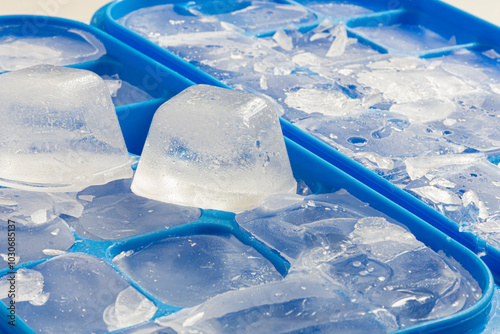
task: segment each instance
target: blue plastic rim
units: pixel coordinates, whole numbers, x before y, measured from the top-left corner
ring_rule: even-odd
[[[333,164],[300,146],[293,138],[295,133],[301,139],[302,132],[284,120],[281,125],[286,136],[285,140],[294,175],[298,179],[304,180],[316,192],[326,192],[345,189],[353,195],[391,218],[406,225],[417,238],[435,251],[442,250],[446,255],[454,258],[476,279],[483,292],[482,297],[472,306],[451,316],[423,323],[397,332],[405,333],[428,332],[450,332],[465,331],[474,327],[483,322],[490,310],[493,291],[493,281],[492,276],[485,264],[470,251],[420,218],[402,208]],[[140,153],[154,112],[159,104],[194,83],[166,66],[158,63],[95,28],[69,20],[36,16],[9,16],[0,18],[0,26],[45,22],[36,28],[41,31],[55,26],[59,27],[80,29],[91,33],[101,41],[108,52],[102,59],[70,66],[88,69],[100,74],[118,72],[124,75],[129,75],[128,80],[153,88],[149,90],[155,98],[154,100],[127,105],[116,109],[128,148],[133,153]],[[202,234],[231,234],[243,243],[253,247],[273,264],[279,272],[285,273],[288,268],[285,260],[246,235],[239,229],[232,214],[214,211],[204,211],[199,221],[166,230],[162,230],[115,241],[99,241],[86,239],[76,235],[77,241],[69,251],[88,254],[103,260],[112,267],[126,280],[155,303],[159,309],[154,318],[174,311],[178,309],[160,301],[112,264],[111,259],[123,250],[139,248],[151,242],[162,240],[172,236]],[[0,322],[0,328],[5,332],[17,332],[34,333],[21,319],[17,319],[15,331],[4,322]],[[30,268],[47,260],[43,259],[17,266]],[[3,318],[7,315],[7,307],[0,307],[0,313]],[[119,72],[124,67],[127,71]]]
[[[424,58],[446,55],[454,50],[463,48],[480,50],[500,48],[500,28],[442,2],[437,0],[408,0],[392,1],[376,0],[372,1],[358,0],[342,0],[341,3],[351,3],[370,8],[371,12],[367,14],[342,17],[332,17],[333,22],[344,22],[350,35],[382,53],[410,54]],[[468,232],[459,232],[459,225],[368,169],[337,151],[324,142],[294,126],[282,118],[281,123],[284,135],[297,143],[393,201],[456,240],[477,254],[483,254],[482,259],[490,268],[495,278],[500,282],[500,250],[486,244],[484,240]],[[121,0],[108,4],[95,13],[92,24],[123,41],[157,61],[177,71],[194,82],[227,87],[226,85],[190,64],[118,23],[118,19],[140,8],[169,3],[184,3],[182,0],[141,1],[133,0]],[[355,29],[361,26],[384,26],[398,23],[423,26],[447,39],[454,36],[456,44],[411,53],[388,47],[383,41],[373,40]],[[306,6],[312,2],[323,2],[315,0],[298,0],[293,3]],[[321,14],[316,12],[317,22],[325,17]]]

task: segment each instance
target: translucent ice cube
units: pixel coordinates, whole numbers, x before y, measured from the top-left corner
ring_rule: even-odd
[[[152,312],[153,306],[147,302],[141,294],[128,288],[130,284],[106,263],[94,257],[78,253],[70,253],[55,257],[24,272],[24,278],[31,289],[38,288],[29,295],[47,296],[49,298],[36,298],[34,302],[16,302],[16,315],[23,319],[36,333],[61,333],[65,332],[80,333],[102,333],[108,331],[108,326],[103,318],[106,310],[110,304],[120,307],[122,299],[127,299],[139,307],[133,310],[127,309],[128,318],[131,325],[145,321]],[[4,302],[10,302],[2,296]],[[2,284],[6,277],[1,278]]]
[[[62,218],[81,236],[92,239],[103,240],[113,240],[132,236],[194,221],[201,215],[199,208],[180,207],[176,205],[160,202],[135,195],[130,189],[131,179],[114,180],[106,185],[92,186],[76,194],[77,199],[84,209],[79,215],[65,214]]]
[[[330,247],[336,250],[340,242],[352,231],[357,221],[364,216],[374,216],[377,212],[368,207],[363,203],[342,190],[334,194],[311,196],[306,197],[299,201],[284,201],[282,205],[268,208],[268,203],[274,198],[269,196],[259,208],[236,215],[237,223],[271,247],[277,250],[291,262],[299,257],[301,253],[311,248],[320,247]]]
[[[44,64],[59,65],[59,66],[94,60],[102,56],[106,51],[102,43],[94,36],[87,32],[76,29],[69,29],[52,26],[46,30],[35,29],[35,34],[32,34],[32,29],[28,28],[31,23],[27,22],[27,25],[15,26],[4,26],[2,29],[2,37],[0,37],[0,72],[16,70],[36,65]]]
[[[119,255],[112,261],[121,269],[154,295],[166,303],[177,306],[194,306],[218,294],[228,291],[280,280],[282,277],[270,263],[252,248],[241,243],[234,236],[228,237],[209,235],[197,235],[193,236],[168,238],[160,242],[154,243],[130,254]]]
[[[500,200],[498,196],[500,185],[500,167],[484,159],[484,155],[480,154],[462,154],[463,159],[448,159],[449,164],[438,166],[426,173],[425,177],[415,180],[408,184],[407,189],[419,198],[459,224],[463,230],[471,231],[485,239],[496,247],[500,244],[496,227],[499,221],[500,211]],[[471,160],[466,156],[482,158],[483,159]],[[468,160],[470,163],[460,163]],[[430,159],[431,166],[434,161]]]
[[[3,144],[0,149],[0,162],[3,167],[0,173],[0,185],[42,191],[77,191],[92,184],[103,184],[115,179],[131,176],[130,159],[128,155],[108,89],[100,77],[90,71],[44,65],[40,65],[22,70],[7,73],[0,76],[0,97],[3,102],[0,108],[0,128]]]
[[[8,255],[9,241],[7,237],[9,230],[14,231],[16,241],[15,250],[16,264],[36,260],[50,256],[44,250],[49,249],[56,251],[66,251],[72,246],[75,240],[73,233],[71,233],[67,225],[58,216],[59,212],[58,207],[63,200],[61,197],[56,201],[50,196],[44,193],[10,189],[0,189],[0,234],[5,236],[5,238],[0,238],[0,255],[3,257],[0,260],[0,268],[7,267],[10,262]],[[64,201],[72,201],[69,197]],[[10,229],[7,225],[13,226]]]
[[[237,212],[257,206],[266,196],[277,193],[294,193],[296,188],[275,109],[266,100],[251,94],[203,85],[190,87],[161,106],[156,113],[131,187],[132,191],[141,196],[175,204]]]
[[[236,219],[241,226],[257,238],[278,251],[290,261],[291,265],[288,276],[281,282],[272,284],[279,286],[290,278],[298,278],[304,283],[321,276],[351,299],[345,310],[347,316],[351,307],[363,305],[386,312],[383,319],[392,319],[399,328],[427,320],[449,315],[472,305],[480,296],[481,292],[476,281],[455,261],[435,252],[416,239],[407,229],[343,191],[332,194],[308,196],[301,202],[281,199],[282,205],[265,206],[237,215]]]
[[[397,329],[396,318],[386,311],[380,308],[351,301],[341,287],[321,277],[304,275],[287,277],[281,282],[243,289],[222,294],[196,307],[183,310],[172,315],[157,319],[156,323],[179,332],[187,331],[209,333],[251,333],[260,332],[287,333],[300,332],[383,333]]]

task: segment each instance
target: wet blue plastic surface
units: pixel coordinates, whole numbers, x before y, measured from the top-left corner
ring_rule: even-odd
[[[301,147],[294,140],[303,141],[309,137],[293,126],[283,121],[282,125],[285,135],[286,144],[295,178],[305,181],[315,193],[334,191],[342,188],[379,211],[407,226],[417,238],[435,251],[441,250],[461,263],[463,267],[471,273],[483,291],[481,299],[468,309],[448,317],[424,323],[397,332],[406,333],[427,332],[454,333],[475,328],[482,323],[489,312],[494,285],[491,274],[482,261],[471,252],[421,219],[410,213],[339,168]],[[71,65],[73,67],[89,69],[101,75],[118,73],[132,83],[140,84],[156,99],[127,105],[116,108],[127,145],[131,153],[140,154],[153,113],[162,102],[194,83],[167,68],[155,62],[122,43],[94,28],[78,23],[62,19],[22,16],[0,17],[0,26],[20,24],[24,22],[35,22],[42,19],[46,24],[39,31],[51,26],[73,27],[87,31],[95,35],[105,46],[107,54],[100,59],[86,63]],[[273,264],[279,273],[286,274],[289,265],[283,258],[240,230],[234,220],[234,214],[215,211],[204,211],[200,219],[195,222],[180,226],[114,241],[99,241],[86,239],[76,235],[77,243],[68,251],[89,254],[105,261],[117,271],[136,288],[155,303],[158,308],[155,318],[176,311],[177,307],[163,303],[114,266],[110,260],[124,250],[137,249],[152,242],[159,241],[169,237],[204,234],[231,234],[244,244],[250,245]],[[0,322],[0,329],[5,332],[18,333],[33,333],[31,329],[18,318],[15,330],[4,321]],[[31,268],[47,259],[18,265],[18,269],[24,267]],[[5,317],[7,313],[6,307],[0,307],[0,316]]]

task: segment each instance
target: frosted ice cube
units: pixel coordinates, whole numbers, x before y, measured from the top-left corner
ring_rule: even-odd
[[[53,258],[34,267],[29,270],[30,275],[31,287],[38,287],[43,286],[43,293],[48,296],[44,303],[37,298],[35,304],[28,302],[16,302],[16,315],[25,321],[36,333],[61,333],[65,332],[80,333],[102,333],[108,331],[108,327],[103,318],[104,312],[109,305],[116,302],[121,292],[121,299],[128,296],[130,284],[110,266],[103,261],[89,255],[78,253],[67,253]],[[134,319],[134,324],[141,322],[150,314],[144,310],[152,310],[152,306],[143,299],[139,294],[132,291],[131,295],[135,301],[140,301],[139,305],[147,306],[133,311],[127,310],[130,320]],[[6,280],[3,275],[1,281]],[[128,293],[122,293],[125,289]],[[9,299],[3,299],[5,303]]]
[[[287,106],[293,108],[309,113],[320,113],[327,116],[341,116],[347,113],[352,113],[354,108],[361,104],[361,100],[351,99],[343,93],[337,90],[326,90],[302,88],[302,89],[286,92],[286,97],[285,102]]]
[[[275,109],[265,100],[254,95],[205,85],[199,85],[190,87],[161,106],[156,113],[131,188],[133,192],[141,196],[175,204],[223,210],[236,212],[255,207],[267,196],[276,193],[294,193],[296,188]]]
[[[358,247],[367,247],[372,257],[385,262],[403,253],[417,249],[426,246],[416,239],[407,229],[389,222],[385,218],[379,217],[366,217],[359,220],[354,227],[354,231],[349,234],[350,241]]]
[[[115,302],[111,304],[105,309],[103,317],[104,321],[108,326],[108,331],[113,331],[141,323],[151,319],[158,309],[153,303],[138,291],[134,287],[130,286],[118,294]]]
[[[99,76],[89,71],[44,65],[40,65],[22,70],[7,73],[0,76],[0,97],[3,102],[0,108],[0,128],[3,144],[0,149],[0,162],[3,167],[0,173],[0,185],[42,191],[77,191],[92,184],[103,184],[115,179],[131,176],[130,160],[107,87]]]
[[[149,245],[128,255],[119,255],[113,259],[114,263],[142,286],[158,298],[171,305],[186,307],[196,305],[218,294],[228,291],[271,282],[278,281],[283,278],[276,270],[271,263],[249,246],[244,245],[233,236],[196,235],[183,237],[173,237]]]
[[[88,32],[76,29],[69,29],[52,26],[50,28],[50,32],[36,29],[35,34],[31,34],[31,30],[25,25],[17,26],[3,26],[0,41],[0,72],[16,70],[36,65],[45,64],[57,65],[62,66],[94,60],[100,58],[106,51],[103,45],[95,36]]]
[[[43,251],[49,249],[56,251],[66,251],[72,246],[75,240],[74,236],[62,219],[58,217],[59,212],[58,208],[64,199],[58,197],[57,202],[52,197],[47,194],[39,192],[33,192],[11,189],[0,189],[0,234],[5,236],[5,238],[0,238],[0,253],[3,257],[0,260],[0,268],[4,268],[9,266],[8,248],[9,248],[7,235],[10,229],[15,233],[16,244],[15,249],[16,262],[22,263],[40,259],[51,255]],[[69,197],[65,201],[72,201]],[[8,225],[14,226],[9,228]]]
[[[114,240],[170,227],[191,222],[199,218],[201,214],[199,208],[182,207],[175,205],[148,199],[138,196],[131,192],[130,187],[132,179],[114,180],[106,185],[92,186],[76,194],[77,199],[84,209],[79,215],[73,215],[67,214],[61,217],[81,236],[97,240]]]

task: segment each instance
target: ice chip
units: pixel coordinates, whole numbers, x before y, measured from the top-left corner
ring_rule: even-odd
[[[412,191],[421,196],[430,200],[435,203],[453,204],[457,205],[458,204],[463,204],[459,197],[450,191],[441,189],[433,186],[425,186],[422,187],[411,189]]]
[[[105,310],[103,316],[103,320],[108,326],[108,330],[112,331],[135,325],[151,319],[157,310],[157,307],[148,299],[133,287],[130,286],[118,294],[116,301],[108,306]]]
[[[50,294],[43,292],[44,284],[44,278],[42,274],[35,270],[22,268],[18,270],[16,274],[10,274],[0,280],[0,295],[3,300],[9,296],[9,290],[12,289],[11,284],[14,284],[16,292],[15,301],[18,302],[28,301],[33,305],[42,305],[47,301]]]
[[[479,162],[485,159],[485,155],[481,153],[472,153],[470,154],[455,154],[449,155],[429,156],[415,157],[407,158],[404,162],[408,174],[412,180],[420,178],[429,172],[433,170],[444,166],[453,165],[465,165]]]
[[[273,38],[278,44],[281,48],[287,51],[291,51],[293,48],[293,44],[292,37],[288,36],[286,32],[282,30],[278,30],[273,36]]]
[[[0,75],[0,98],[3,102],[0,108],[0,130],[2,144],[0,148],[0,185],[38,191],[77,191],[92,184],[103,184],[115,179],[131,176],[130,160],[110,96],[108,88],[100,77],[90,71],[45,65],[41,65]]]
[[[298,109],[307,113],[320,113],[327,116],[338,117],[352,111],[352,108],[359,104],[359,101],[349,98],[341,92],[336,90],[326,90],[301,88],[295,91],[285,93],[286,97],[285,102],[289,107]]]
[[[256,207],[268,195],[279,193],[295,193],[296,187],[275,109],[263,98],[251,94],[205,85],[197,85],[189,88],[165,103],[157,110],[131,187],[132,191],[138,195],[165,202],[196,207],[237,212]]]
[[[344,52],[348,42],[348,38],[346,29],[344,25],[340,24],[333,29],[332,33],[335,37],[335,38],[326,54],[326,57],[331,58],[337,57],[342,55]]]

